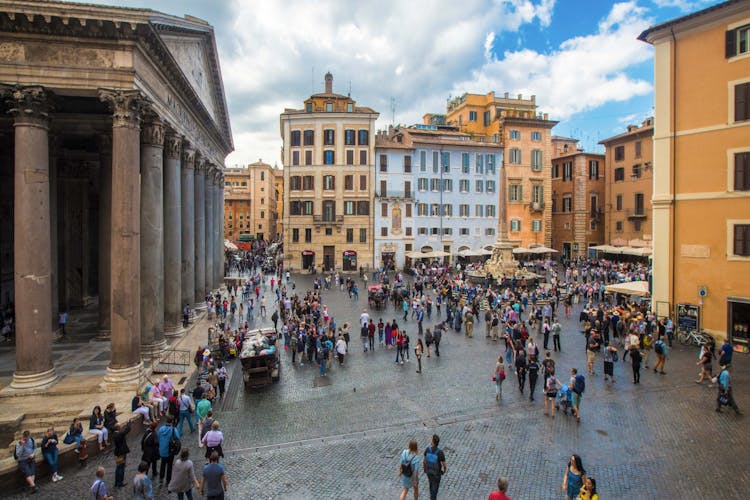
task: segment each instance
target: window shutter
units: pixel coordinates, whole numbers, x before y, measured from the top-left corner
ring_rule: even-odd
[[[750,83],[746,83],[744,84],[736,85],[734,91],[735,89],[735,121],[743,121],[748,119],[748,99],[750,91]]]
[[[734,245],[733,254],[741,256],[745,255],[744,240],[745,226],[740,225],[736,225],[734,228]]]
[[[730,58],[737,55],[736,50],[737,50],[736,43],[736,38],[737,30],[730,30],[726,32],[726,40],[725,57]]]
[[[735,155],[735,161],[734,184],[734,190],[743,190],[746,188],[745,183],[745,165],[748,155],[745,153],[739,153]]]

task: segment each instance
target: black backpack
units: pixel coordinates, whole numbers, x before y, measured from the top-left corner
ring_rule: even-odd
[[[170,456],[174,456],[178,455],[181,449],[181,442],[179,438],[175,434],[175,430],[176,429],[172,428],[171,436],[168,445],[168,449]]]
[[[405,476],[406,477],[412,477],[413,473],[413,467],[411,459],[409,459],[408,462],[401,461],[401,474]]]

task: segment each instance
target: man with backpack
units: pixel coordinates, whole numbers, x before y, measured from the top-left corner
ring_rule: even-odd
[[[440,483],[441,477],[446,471],[446,461],[444,453],[438,446],[440,439],[438,435],[433,434],[431,446],[427,447],[424,452],[424,470],[429,482],[430,500],[436,500]]]
[[[571,404],[572,410],[578,422],[580,423],[580,407],[582,396],[585,391],[585,377],[581,374],[578,373],[576,368],[571,368],[571,375],[570,385],[571,389]]]
[[[662,339],[658,339],[654,344],[654,351],[657,357],[657,361],[655,364],[653,370],[655,374],[658,370],[660,374],[665,374],[664,368],[667,355],[667,349],[666,345]]]
[[[25,430],[22,435],[21,439],[16,443],[14,450],[14,458],[18,463],[19,469],[23,474],[26,481],[29,487],[29,491],[31,494],[35,493],[39,490],[35,484],[35,459],[36,447],[34,439],[30,435],[29,431]]]
[[[731,378],[729,371],[729,366],[725,365],[722,365],[722,369],[720,374],[717,378],[718,386],[718,391],[716,412],[721,412],[721,406],[729,406],[734,409],[735,413],[738,415],[742,415],[742,413],[739,409],[733,397]]]
[[[181,444],[180,440],[181,434],[175,427],[171,416],[167,416],[167,423],[160,428],[157,433],[159,448],[159,455],[161,459],[159,478],[159,486],[163,485],[165,477],[167,486],[171,481],[174,457],[178,454],[181,448]]]

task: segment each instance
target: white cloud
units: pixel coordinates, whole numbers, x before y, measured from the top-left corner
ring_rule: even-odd
[[[716,0],[652,0],[655,5],[659,8],[663,8],[674,7],[679,9],[684,12],[691,12],[702,8],[712,3],[716,3]]]
[[[598,31],[591,35],[574,37],[563,42],[559,48],[548,53],[542,53],[528,49],[506,52],[500,57],[487,62],[473,72],[471,78],[455,83],[453,87],[455,93],[497,91],[507,90],[513,93],[533,94],[538,97],[537,102],[553,119],[565,119],[576,113],[595,108],[611,101],[625,101],[632,97],[647,94],[653,90],[650,82],[628,76],[627,69],[651,59],[651,47],[635,39],[637,35],[650,24],[651,20],[646,17],[646,12],[633,1],[614,4],[607,16],[599,22]]]

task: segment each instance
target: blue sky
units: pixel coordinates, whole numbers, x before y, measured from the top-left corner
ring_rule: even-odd
[[[334,91],[351,94],[359,103],[380,112],[379,128],[391,123],[391,98],[396,102],[395,123],[418,123],[425,112],[444,112],[446,99],[467,92],[536,95],[540,110],[559,122],[552,133],[579,138],[585,150],[598,150],[597,141],[622,132],[627,124],[638,124],[653,113],[653,50],[635,37],[647,27],[720,2],[713,0],[466,0],[460,2],[441,0],[354,2],[347,0],[290,0],[276,1],[246,0],[111,0],[90,2],[133,7],[147,7],[174,15],[190,14],[208,21],[215,27],[236,151],[227,158],[227,167],[261,160],[273,164],[280,161],[279,114],[287,107],[301,108],[304,98],[323,88],[323,76],[328,69],[334,74]]]

